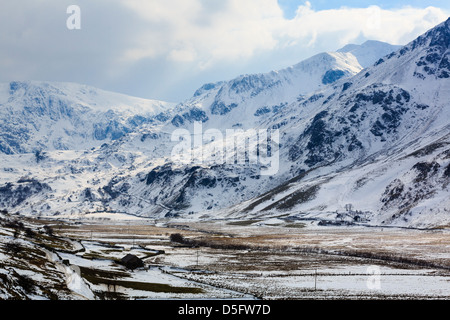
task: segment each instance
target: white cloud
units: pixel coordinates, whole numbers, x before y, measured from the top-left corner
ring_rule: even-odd
[[[185,48],[172,50],[169,54],[169,59],[174,61],[177,62],[192,62],[196,60],[197,54],[195,50],[191,47],[187,47]]]
[[[422,9],[407,7],[401,9],[391,10],[384,10],[376,6],[371,6],[367,8],[345,8],[330,10],[314,11],[307,5],[300,7],[295,18],[287,23],[286,33],[289,37],[299,39],[311,37],[318,39],[327,37],[333,35],[336,43],[340,45],[344,45],[355,40],[360,37],[388,42],[392,44],[405,44],[427,30],[433,27],[447,18],[449,14],[440,9],[431,7]]]
[[[184,60],[190,61],[194,59],[203,66],[222,60],[232,60],[251,57],[259,50],[272,50],[278,43],[274,31],[279,28],[284,21],[282,11],[278,6],[276,0],[225,0],[221,2],[219,11],[213,6],[206,6],[207,0],[174,0],[158,1],[124,0],[124,4],[146,19],[151,27],[144,33],[138,35],[138,42],[154,49],[158,48],[160,55],[167,55],[169,59],[183,60],[182,53],[188,54]],[[160,32],[164,32],[164,37],[160,37]]]
[[[447,18],[449,14],[440,9],[431,7],[423,9],[407,7],[394,10],[384,10],[376,6],[360,9],[343,7],[339,9],[314,11],[308,1],[298,8],[296,18],[289,20],[283,17],[283,13],[276,0],[223,0],[212,5],[209,0],[169,0],[161,1],[123,0],[123,4],[135,11],[148,22],[149,28],[137,35],[137,41],[142,47],[129,49],[126,53],[127,58],[136,60],[146,57],[146,51],[152,57],[160,55],[176,61],[195,62],[198,66],[207,67],[219,62],[250,58],[260,52],[294,46],[301,48],[317,46],[320,51],[325,44],[329,45],[328,50],[339,47],[362,38],[384,41],[394,44],[404,44]]]

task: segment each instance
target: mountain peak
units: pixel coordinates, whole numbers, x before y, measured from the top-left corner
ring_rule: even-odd
[[[373,65],[379,58],[387,55],[397,50],[402,47],[397,45],[392,45],[388,43],[375,40],[369,40],[360,45],[350,44],[345,46],[336,52],[344,52],[349,53],[354,55],[363,68],[366,68]]]

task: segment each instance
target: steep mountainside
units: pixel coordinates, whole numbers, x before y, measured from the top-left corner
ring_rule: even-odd
[[[345,207],[349,204],[371,222],[420,226],[445,225],[450,222],[449,181],[450,107],[448,102],[450,97],[449,66],[450,20],[443,23],[396,52],[378,60],[376,64],[347,81],[342,81],[327,89],[315,94],[319,99],[313,102],[314,116],[308,117],[303,131],[288,144],[288,157],[300,175],[264,195],[235,208],[235,212],[260,213],[286,211],[302,217],[321,213],[346,212]]]

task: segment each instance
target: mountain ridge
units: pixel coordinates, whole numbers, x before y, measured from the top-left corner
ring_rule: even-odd
[[[294,65],[287,68],[266,73],[248,75],[242,75],[231,80],[207,84],[198,89],[192,98],[180,104],[180,111],[191,108],[200,109],[204,112],[206,117],[210,118],[209,113],[230,117],[230,114],[245,112],[250,120],[254,114],[263,115],[270,109],[280,109],[288,102],[313,92],[333,83],[337,80],[355,75],[364,69],[359,62],[357,57],[343,48],[334,52],[325,52],[317,54]],[[371,42],[369,41],[361,45],[353,45],[354,50],[368,51],[377,47],[376,53],[371,53],[371,57],[366,58],[365,64],[373,64],[381,57],[395,50],[399,46],[393,46],[389,44],[377,41]],[[253,119],[246,123],[240,123],[236,119],[236,123],[226,122],[229,127],[240,124],[244,127],[252,127],[254,123]],[[240,104],[245,104],[245,111],[238,108]],[[224,121],[223,117],[219,123],[211,126],[217,127]],[[358,54],[360,60],[362,55]],[[178,120],[178,124],[183,125]]]
[[[61,83],[34,81],[13,81],[0,84],[0,112],[2,116],[0,122],[0,151],[8,154],[33,152],[37,150],[52,150],[85,149],[98,145],[97,141],[114,140],[131,131],[142,123],[154,121],[170,104],[164,102],[131,97],[121,94],[109,92],[88,86],[71,83]]]
[[[367,224],[424,227],[444,226],[450,224],[448,211],[450,142],[448,72],[450,19],[396,51],[380,58],[372,65],[352,75],[340,77],[324,85],[322,81],[330,67],[328,63],[315,73],[315,91],[303,92],[296,85],[286,89],[279,72],[242,76],[233,80],[204,85],[187,101],[154,116],[159,118],[91,150],[72,150],[51,152],[37,162],[37,155],[1,155],[4,173],[0,182],[0,206],[30,214],[45,212],[50,214],[81,215],[97,212],[122,212],[147,217],[180,217],[193,219],[246,218],[268,219],[282,215],[287,218],[320,222],[335,221],[337,214],[342,214],[353,222],[359,219]],[[171,135],[177,128],[192,132],[195,123],[203,125],[203,129],[261,129],[279,130],[280,142],[271,146],[274,152],[279,152],[279,173],[269,176],[261,175],[262,163],[177,163],[170,153],[179,141],[173,141]],[[348,53],[325,54],[310,59],[310,66],[322,58],[342,62],[342,66],[355,66],[344,61],[353,58]],[[203,148],[192,149],[194,158],[202,159]],[[222,140],[204,142],[209,146],[218,146]],[[305,65],[298,65],[308,74]]]

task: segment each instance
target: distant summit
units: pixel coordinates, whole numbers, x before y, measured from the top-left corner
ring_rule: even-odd
[[[353,54],[363,68],[366,68],[373,65],[379,58],[389,54],[403,47],[399,45],[393,45],[384,42],[372,40],[369,40],[360,45],[350,44],[345,46],[336,52],[344,52]]]

